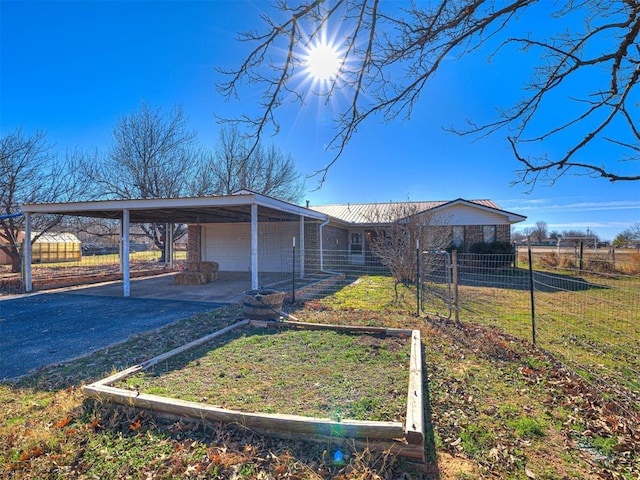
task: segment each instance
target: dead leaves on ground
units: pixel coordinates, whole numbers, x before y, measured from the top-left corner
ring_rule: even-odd
[[[429,337],[442,339],[432,345],[426,356],[434,428],[450,454],[475,458],[486,478],[496,478],[518,471],[530,478],[539,478],[540,465],[552,465],[553,459],[544,443],[560,445],[555,455],[565,454],[582,458],[586,466],[583,471],[584,478],[640,478],[640,413],[637,405],[623,405],[606,400],[602,393],[542,352],[521,341],[494,329],[477,325],[434,322],[427,328],[435,330]],[[509,415],[544,419],[550,424],[541,439],[521,438],[514,433],[513,422]],[[471,434],[484,426],[491,428],[484,437]],[[558,473],[564,469],[558,462]],[[508,412],[511,404],[514,411]]]

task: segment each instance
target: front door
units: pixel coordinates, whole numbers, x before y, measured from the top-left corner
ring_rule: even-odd
[[[349,246],[350,258],[350,263],[354,265],[365,265],[364,242],[364,236],[362,232],[358,232],[352,231],[349,236],[350,240]]]

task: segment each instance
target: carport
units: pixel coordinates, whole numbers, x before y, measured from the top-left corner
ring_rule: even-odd
[[[134,199],[38,204],[23,204],[22,209],[25,216],[25,238],[31,238],[32,222],[32,215],[47,214],[100,218],[120,220],[120,265],[123,281],[123,296],[130,297],[130,268],[129,261],[130,245],[129,232],[131,223],[156,223],[196,225],[222,223],[243,223],[250,224],[250,272],[252,289],[257,289],[259,285],[259,251],[258,247],[260,223],[295,222],[299,225],[297,229],[298,243],[296,251],[299,268],[296,274],[302,279],[305,274],[304,266],[305,252],[305,221],[320,224],[318,241],[321,249],[322,235],[322,227],[327,221],[327,216],[321,213],[267,196],[246,190],[241,190],[231,195],[164,199]],[[25,289],[28,293],[33,290],[32,277],[32,252],[30,242],[25,242],[23,252]],[[291,243],[295,247],[296,239],[294,235]],[[172,245],[172,239],[168,238],[166,244]]]

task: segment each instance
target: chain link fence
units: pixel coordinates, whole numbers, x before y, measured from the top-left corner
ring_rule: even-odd
[[[583,378],[609,395],[640,409],[640,271],[634,274],[640,262],[631,255],[629,261],[612,266],[612,256],[603,259],[591,258],[576,261],[572,250],[569,258],[528,255],[526,248],[518,254],[481,254],[434,252],[421,252],[420,279],[394,279],[388,269],[373,258],[367,258],[359,263],[353,262],[347,251],[324,256],[325,274],[340,273],[342,279],[320,289],[307,291],[306,299],[313,297],[317,302],[328,297],[336,307],[414,312],[495,327],[544,349]],[[313,256],[307,261],[313,265]]]
[[[315,302],[330,301],[333,308],[341,308],[397,312],[434,316],[465,322],[472,322],[499,328],[507,333],[536,344],[613,398],[621,398],[640,409],[640,252],[627,252],[626,256],[611,254],[576,258],[576,248],[564,255],[557,251],[529,252],[521,248],[517,253],[504,255],[434,252],[420,252],[419,276],[412,278],[394,278],[389,269],[371,254],[355,255],[346,249],[326,252],[306,250],[303,258],[293,252],[284,251],[278,256],[290,259],[290,270],[260,277],[275,280],[279,289],[296,291],[297,299]],[[88,276],[92,270],[102,272],[119,270],[119,245],[106,246],[114,251],[83,251],[80,260],[35,264],[33,271],[34,279],[46,277],[57,278],[75,274],[79,268]],[[131,268],[165,268],[160,251],[152,248],[138,249],[134,245],[131,255]],[[185,261],[186,253],[178,244],[174,250],[174,263]]]

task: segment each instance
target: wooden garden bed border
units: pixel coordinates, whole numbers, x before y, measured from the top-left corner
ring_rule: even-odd
[[[85,396],[133,407],[148,409],[173,417],[185,416],[210,421],[238,424],[268,434],[294,439],[336,443],[341,440],[345,440],[359,448],[368,448],[374,450],[390,450],[394,453],[421,462],[425,461],[424,407],[421,336],[419,330],[321,324],[287,321],[264,321],[242,320],[206,336],[91,384],[82,387]],[[233,330],[247,325],[257,327],[282,329],[286,328],[326,330],[355,334],[368,334],[410,338],[411,350],[407,402],[407,412],[404,425],[400,422],[366,421],[345,419],[338,421],[329,419],[283,414],[252,413],[228,409],[156,395],[142,393],[114,387],[115,383],[180,353],[208,342]]]

